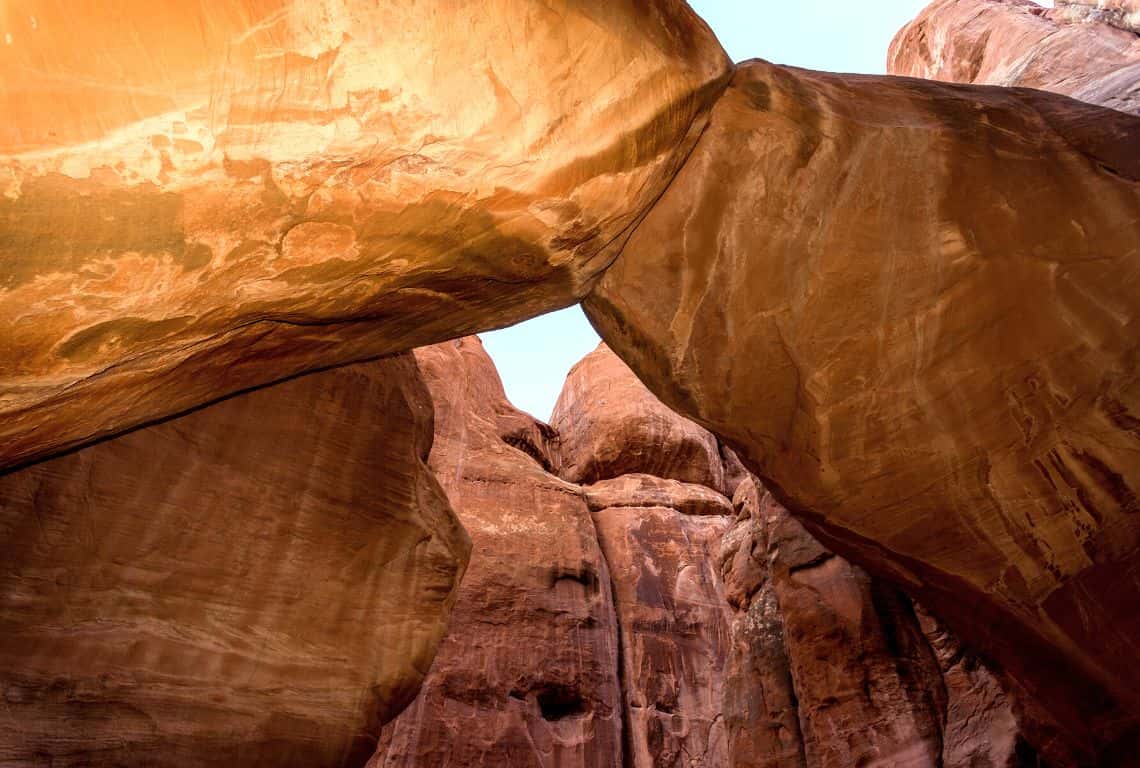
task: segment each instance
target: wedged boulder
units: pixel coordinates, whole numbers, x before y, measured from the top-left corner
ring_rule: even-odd
[[[416,350],[415,354],[436,403],[436,437],[429,460],[475,545],[448,631],[421,692],[413,704],[386,728],[372,768],[423,768],[466,765],[603,768],[622,765],[622,716],[618,666],[618,629],[612,600],[610,575],[585,501],[578,489],[545,471],[538,447],[511,443],[510,436],[525,433],[522,423],[529,420],[540,435],[539,423],[508,405],[493,365],[476,337]]]
[[[628,474],[644,474],[724,490],[724,468],[716,437],[707,430],[669,409],[639,381],[635,374],[602,342],[594,351],[575,364],[568,375],[551,417],[551,424],[560,434],[560,475],[570,482],[590,484]]]
[[[1140,119],[1046,93],[891,78],[826,75],[753,62],[740,66],[689,159],[584,304],[608,343],[666,403],[720,435],[827,547],[902,586],[1024,686],[1091,761],[1099,750],[1132,750],[1140,721],[1140,666],[1132,664],[1140,623],[1140,515],[1136,515],[1140,472],[1139,324],[1134,322],[1140,275]]]
[[[383,722],[397,714],[415,695],[442,635],[471,546],[426,462],[432,439],[432,402],[410,354],[293,379],[0,477],[0,685],[5,701],[0,726],[0,764],[13,765],[96,766],[362,766],[372,753]]]
[[[0,386],[0,466],[9,466],[306,370],[373,357],[513,322],[576,302],[617,253],[631,225],[666,185],[703,124],[703,114],[729,75],[730,63],[706,25],[680,0],[578,0],[558,8],[525,0],[380,0],[241,0],[224,4],[122,2],[109,14],[103,7],[21,0],[0,10],[4,34],[0,60]]]
[[[650,475],[634,473],[598,482],[582,487],[591,512],[613,507],[663,507],[673,509],[685,515],[717,515],[726,516],[734,514],[732,504],[725,496],[705,486],[663,479]]]
[[[1088,102],[1132,113],[1140,113],[1140,6],[1132,0],[1101,0],[1097,2],[1057,2],[1055,8],[1044,8],[1030,0],[936,0],[896,34],[888,53],[888,73],[955,82],[1028,87],[1061,93]]]

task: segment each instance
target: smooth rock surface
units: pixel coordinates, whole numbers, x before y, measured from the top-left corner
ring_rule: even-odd
[[[1136,638],[1140,636],[1140,524],[1135,490],[1140,486],[1140,370],[1140,324],[1135,322],[1140,266],[1140,119],[1045,93],[890,78],[826,75],[754,62],[740,66],[689,160],[584,304],[606,340],[666,403],[718,433],[829,548],[895,581],[1018,680],[1090,760],[1103,749],[1135,753],[1140,707]]]
[[[4,703],[0,726],[0,764],[8,766],[125,766],[186,768],[190,766],[361,766],[372,752],[381,726],[413,698],[442,637],[470,544],[426,462],[432,439],[431,400],[410,354],[293,379],[0,477],[0,686]]]
[[[955,82],[1027,87],[1058,92],[1084,101],[1132,113],[1140,113],[1140,6],[1132,0],[1102,0],[1098,2],[1059,2],[1050,10],[1028,0],[936,0],[899,31],[891,44],[888,56],[888,73]]]
[[[570,370],[551,417],[551,424],[560,434],[560,476],[572,482],[589,484],[627,474],[641,473],[707,487],[721,491],[724,485],[724,471],[717,438],[705,429],[676,413],[663,404],[603,342]]]
[[[18,0],[0,7],[0,411],[0,466],[10,466],[302,371],[359,360],[513,322],[575,302],[616,254],[632,224],[671,179],[729,73],[730,63],[706,25],[680,0],[575,0],[557,7],[527,0],[381,0],[240,0],[219,4],[123,1],[109,11],[101,5]]]
[[[608,571],[585,500],[577,488],[548,473],[533,455],[544,456],[543,445],[513,446],[508,436],[521,434],[520,422],[529,421],[540,435],[537,421],[509,406],[492,363],[476,337],[416,350],[415,354],[435,401],[437,433],[429,460],[473,541],[473,556],[461,586],[449,629],[418,699],[386,729],[371,768],[428,768],[432,766],[492,766],[570,768],[615,768],[622,765],[622,719],[618,664],[618,633]]]

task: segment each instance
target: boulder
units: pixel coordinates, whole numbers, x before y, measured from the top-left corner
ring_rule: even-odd
[[[1140,722],[1140,667],[1130,663],[1140,625],[1140,524],[1136,494],[1140,484],[1140,376],[1133,361],[1140,352],[1140,324],[1133,322],[1140,285],[1140,152],[1140,118],[1041,92],[892,78],[828,75],[752,62],[740,66],[689,159],[584,304],[606,341],[666,403],[718,434],[827,547],[901,586],[1022,684],[1091,760],[1103,749],[1131,752]]]
[[[18,0],[0,12],[0,330],[0,467],[20,463],[303,371],[356,361],[511,323],[576,302],[617,253],[633,224],[668,183],[703,124],[703,115],[729,75],[730,62],[707,27],[681,0],[577,0],[560,8],[523,0],[380,0],[238,0],[221,5],[123,0],[111,14],[101,6]]]

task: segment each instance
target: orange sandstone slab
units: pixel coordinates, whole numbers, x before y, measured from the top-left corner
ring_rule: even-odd
[[[525,0],[400,2],[257,0],[210,3],[17,1],[0,9],[0,346],[0,464],[9,466],[295,373],[406,349],[462,333],[502,325],[575,302],[616,254],[631,226],[672,177],[730,70],[727,58],[707,28],[680,0],[578,0],[557,7]]]

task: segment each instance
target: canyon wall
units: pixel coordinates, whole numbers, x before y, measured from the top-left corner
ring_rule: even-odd
[[[112,490],[90,494],[71,464],[177,429],[172,421],[41,464],[29,463],[271,381],[519,320],[579,300],[609,343],[664,402],[718,435],[716,455],[735,453],[825,546],[918,597],[956,635],[988,655],[1033,705],[1035,747],[1073,761],[1122,763],[1140,753],[1140,671],[1136,664],[1140,590],[1138,296],[1140,292],[1140,118],[1041,91],[808,72],[754,61],[733,69],[708,29],[680,1],[575,0],[559,10],[525,0],[398,2],[247,0],[211,6],[126,1],[109,14],[101,7],[21,0],[1,8],[0,105],[0,466],[27,468],[4,476],[10,596],[11,672],[39,691],[71,651],[36,656],[32,641],[90,616],[56,612],[97,592],[92,615],[117,615],[132,634],[155,613],[172,544],[135,552],[181,526],[176,505],[130,523],[148,494],[194,495],[162,486],[124,499],[158,449],[141,449]],[[935,18],[968,5],[940,3],[897,41],[891,61],[942,77],[1043,86],[1134,110],[1134,2],[1062,2],[1054,12],[969,0],[980,12],[944,33]],[[392,579],[432,606],[409,642],[409,667],[386,678],[375,650],[339,691],[361,690],[370,680],[406,699],[430,656],[462,559],[459,533],[431,536],[439,562]],[[342,729],[318,727],[322,712],[252,726],[236,736],[208,712],[194,727],[220,730],[218,756],[283,732],[289,756],[358,754],[381,719],[370,695],[356,695]],[[712,453],[680,434],[674,458],[657,457],[649,475],[598,491],[595,515],[621,506],[627,490],[653,510],[676,491],[696,510],[712,498],[653,474]],[[187,674],[180,653],[119,643],[93,665]],[[683,728],[642,712],[639,733],[705,749],[717,737],[698,707]],[[79,524],[106,534],[108,563],[33,542]],[[218,447],[171,473],[210,486],[201,472],[221,456],[243,474],[274,443],[237,458]],[[40,532],[30,525],[54,496],[24,486],[46,473],[69,501]],[[876,736],[871,751],[927,739],[930,719],[915,710],[906,734]],[[246,589],[229,559],[211,566],[206,595]],[[419,523],[378,547],[395,559],[422,554]],[[259,640],[294,619],[263,610],[236,631]],[[612,460],[584,453],[575,482],[611,481]],[[444,520],[437,490],[392,514]],[[388,445],[409,488],[424,451]],[[22,584],[42,567],[60,579],[66,600]],[[648,633],[614,663],[633,674],[653,642]],[[897,676],[888,698],[907,697],[930,659]],[[618,631],[665,620],[624,611],[615,588]],[[729,464],[696,484],[727,498]],[[668,542],[668,573],[700,548]],[[288,481],[299,482],[306,455],[285,451]],[[74,697],[40,699],[45,723]],[[229,518],[231,547],[258,534]],[[278,711],[251,693],[254,724]],[[153,743],[149,719],[124,744]],[[352,570],[340,544],[326,565]],[[104,585],[129,583],[137,605]],[[187,621],[219,621],[205,608]],[[265,673],[266,691],[287,673]],[[193,450],[170,447],[174,464]],[[798,737],[807,755],[811,724]]]
[[[436,408],[436,438],[429,461],[474,542],[471,561],[461,587],[449,629],[418,699],[386,729],[372,768],[417,768],[431,766],[553,766],[603,768],[621,765],[621,714],[617,626],[609,574],[585,500],[577,489],[551,473],[550,429],[508,404],[493,364],[475,337],[415,351]]]
[[[0,534],[5,554],[0,569],[0,764],[16,766],[360,766],[372,752],[381,727],[414,697],[443,634],[470,544],[426,461],[433,435],[431,399],[410,354],[290,380],[0,477]]]
[[[460,765],[705,767],[901,765],[976,768],[1033,764],[1008,698],[1000,683],[934,619],[897,591],[823,548],[719,446],[713,435],[667,410],[604,345],[573,367],[548,427],[507,404],[492,363],[474,338],[416,351],[436,404],[437,434],[430,461],[474,539],[474,554],[454,611],[451,629],[417,700],[386,729],[371,768]],[[581,486],[556,477],[555,473],[588,480]]]

